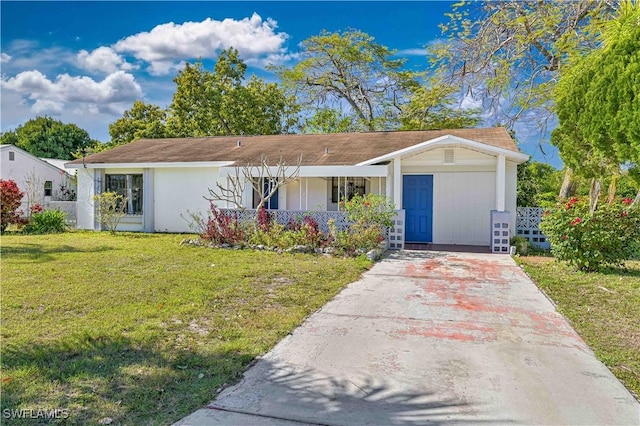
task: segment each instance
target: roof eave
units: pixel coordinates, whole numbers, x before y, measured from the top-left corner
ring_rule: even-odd
[[[90,169],[114,169],[137,168],[214,168],[225,167],[235,164],[231,161],[205,161],[201,162],[153,162],[131,163],[66,163],[65,167],[73,169],[87,168]]]

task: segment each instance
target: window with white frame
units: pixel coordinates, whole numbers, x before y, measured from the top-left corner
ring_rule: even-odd
[[[114,192],[126,198],[127,203],[126,214],[131,215],[141,215],[143,210],[143,179],[142,174],[108,174],[106,177],[105,191],[110,192]]]
[[[271,191],[275,189],[274,193],[269,199],[265,200],[264,207],[269,210],[278,210],[278,205],[279,189],[275,187],[277,186],[277,181],[265,178],[260,179],[255,181],[255,186],[263,188],[263,196],[266,197]],[[256,209],[261,199],[260,195],[254,188],[253,195],[253,208]]]
[[[344,178],[332,177],[332,203],[337,203],[344,198],[348,200],[352,199],[356,195],[365,195],[366,188],[365,187],[365,178],[361,177],[354,177]]]
[[[53,182],[51,181],[45,181],[44,184],[44,196],[49,197],[53,196],[52,195],[53,187]]]

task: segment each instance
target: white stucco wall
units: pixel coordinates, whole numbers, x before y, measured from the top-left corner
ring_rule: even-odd
[[[495,209],[495,172],[447,172],[434,174],[433,221],[433,244],[490,245],[490,211]]]
[[[32,202],[41,204],[55,199],[55,195],[59,190],[61,185],[76,190],[76,181],[67,175],[64,171],[40,159],[29,154],[18,148],[7,145],[3,145],[0,151],[0,178],[15,181],[21,191],[25,192],[22,205],[20,209],[25,213],[29,210],[26,180],[33,174],[38,181],[37,193],[34,194],[35,198]],[[45,197],[45,191],[44,187],[45,181],[52,181],[52,197]],[[13,160],[10,160],[10,152],[13,152]]]
[[[77,212],[77,221],[76,225],[78,229],[95,229],[95,217],[93,196],[95,195],[96,185],[96,170],[92,169],[79,168],[77,174],[77,192],[78,194],[76,206]]]
[[[195,213],[206,215],[209,208],[209,202],[202,197],[209,195],[208,188],[214,188],[219,175],[219,168],[157,168],[154,172],[154,227],[156,232],[193,232],[189,226],[188,211]]]

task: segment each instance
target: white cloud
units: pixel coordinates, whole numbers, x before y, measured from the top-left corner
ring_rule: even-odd
[[[277,56],[285,57],[285,50],[283,46],[289,36],[285,33],[276,33],[277,23],[270,19],[264,20],[255,12],[251,17],[240,20],[228,19],[218,21],[208,18],[200,22],[186,22],[182,24],[168,23],[156,26],[151,31],[139,33],[125,38],[117,42],[113,47],[116,52],[123,53],[130,53],[137,58],[150,63],[150,72],[156,74],[165,74],[174,69],[179,61],[195,58],[212,58],[216,56],[218,51],[232,47],[238,50],[244,60],[254,60],[259,57],[270,56],[272,63]]]
[[[31,108],[36,113],[50,110],[60,112],[65,104],[72,103],[95,105],[108,104],[122,102],[129,102],[142,97],[142,90],[132,75],[122,71],[118,71],[109,75],[103,81],[96,81],[89,77],[74,77],[67,74],[58,75],[54,81],[50,80],[43,74],[36,70],[20,72],[14,77],[7,79],[3,78],[0,83],[3,90],[8,90],[19,93],[22,97],[35,101]]]
[[[32,106],[31,109],[34,113],[39,114],[55,115],[59,115],[63,112],[64,105],[62,102],[47,100],[38,99]]]
[[[110,47],[102,46],[90,52],[86,50],[81,50],[77,55],[77,61],[80,68],[90,71],[96,72],[113,73],[119,70],[129,70],[133,69],[133,66],[125,61],[123,57],[117,53]]]
[[[467,95],[463,97],[460,103],[460,108],[465,109],[478,109],[482,108],[482,104],[483,104],[481,99],[474,99],[474,98],[471,94],[467,94]]]
[[[411,49],[406,49],[398,50],[396,53],[397,56],[426,56],[427,54],[427,49],[425,48],[413,48]]]
[[[0,54],[0,63],[6,63],[10,61],[11,60],[11,56],[3,52],[3,53]]]

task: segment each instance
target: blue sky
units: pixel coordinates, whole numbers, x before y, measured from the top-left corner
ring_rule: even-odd
[[[294,63],[299,42],[324,30],[335,31],[352,28],[364,31],[375,38],[377,43],[398,50],[398,55],[408,59],[409,67],[419,71],[426,65],[425,46],[441,35],[438,24],[446,20],[444,14],[450,10],[452,1],[379,2],[361,1],[351,2],[237,1],[233,2],[185,1],[100,2],[88,1],[58,2],[2,1],[0,5],[1,19],[1,93],[0,126],[2,130],[12,129],[38,115],[49,115],[62,121],[74,123],[88,131],[93,139],[109,141],[108,126],[138,99],[165,107],[170,103],[175,87],[172,79],[184,63],[202,57],[206,64],[214,62],[220,50],[233,46],[249,66],[249,71],[267,79],[274,77],[264,70],[268,62],[285,65]],[[528,154],[535,154],[536,141],[523,141],[521,148]]]

